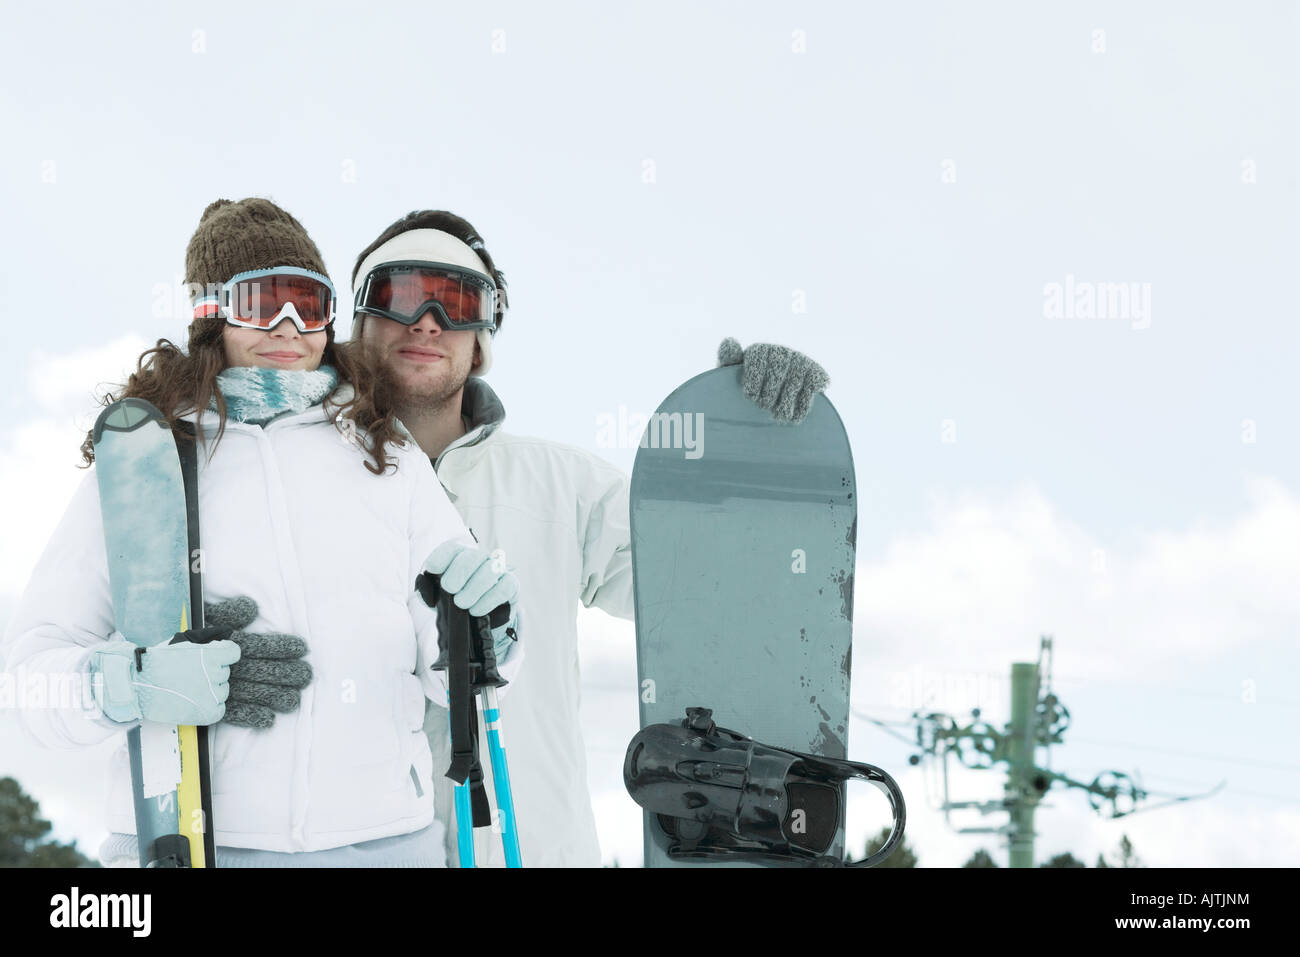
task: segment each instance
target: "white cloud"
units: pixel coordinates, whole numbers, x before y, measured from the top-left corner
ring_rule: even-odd
[[[137,337],[127,337],[84,351],[61,356],[33,353],[29,361],[29,386],[38,410],[36,416],[0,440],[0,500],[6,503],[4,540],[0,547],[0,595],[15,596],[21,592],[40,553],[80,481],[88,473],[77,468],[81,461],[79,447],[98,412],[94,394],[99,383],[119,383],[148,344]]]
[[[938,672],[1006,672],[1004,663],[1034,655],[1040,633],[1058,635],[1058,655],[1070,652],[1075,677],[1130,679],[1136,673],[1155,679],[1243,649],[1248,643],[1282,641],[1300,618],[1300,593],[1292,587],[1300,577],[1300,500],[1275,480],[1259,478],[1247,481],[1248,509],[1236,518],[1183,531],[1150,533],[1137,539],[1132,552],[1108,550],[1082,528],[1057,513],[1035,488],[1024,487],[997,504],[964,497],[954,502],[934,499],[928,528],[891,543],[883,559],[859,564],[856,581],[856,632],[859,655],[897,671],[920,666]]]
[[[136,359],[150,345],[138,336],[127,336],[90,349],[56,356],[34,351],[31,358],[31,384],[34,397],[47,410],[71,410],[77,414],[93,406],[95,394],[102,394],[101,386],[120,384],[134,368]]]
[[[1092,825],[1093,845],[1086,863],[1094,865],[1098,853],[1104,853],[1109,863],[1123,835],[1128,835],[1139,859],[1148,866],[1293,867],[1300,847],[1300,814],[1284,805],[1262,800],[1232,801],[1226,795],[1122,818],[1098,820]]]

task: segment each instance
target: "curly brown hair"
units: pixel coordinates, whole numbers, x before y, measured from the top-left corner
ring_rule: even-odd
[[[216,385],[217,375],[227,367],[223,343],[224,318],[196,319],[188,329],[188,342],[186,350],[163,338],[140,356],[126,383],[103,398],[104,407],[126,397],[138,397],[151,403],[163,413],[168,426],[174,429],[178,420],[189,413],[208,408],[215,397],[219,423],[213,446],[214,450],[223,435],[227,417],[226,401]],[[377,476],[396,466],[385,453],[388,443],[404,445],[395,414],[398,390],[373,351],[360,343],[336,343],[333,323],[326,329],[327,341],[320,364],[333,366],[339,374],[339,384],[324,403],[335,412],[334,423],[342,434],[351,431],[344,420],[351,421],[370,459],[365,467]],[[89,433],[80,448],[86,467],[95,461],[92,437]],[[353,392],[347,401],[338,401],[342,387],[351,385]],[[184,429],[176,431],[184,439],[192,439]],[[201,434],[198,439],[206,449],[207,437]]]

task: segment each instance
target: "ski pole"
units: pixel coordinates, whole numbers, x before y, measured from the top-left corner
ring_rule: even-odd
[[[456,820],[459,863],[460,868],[472,868],[476,867],[473,833],[472,812],[469,787],[468,783],[457,783],[454,787],[454,808]]]
[[[508,868],[518,868],[522,866],[511,786],[502,734],[496,687],[489,686],[482,689],[484,701],[484,717],[487,730],[495,793],[501,820],[503,847]]]

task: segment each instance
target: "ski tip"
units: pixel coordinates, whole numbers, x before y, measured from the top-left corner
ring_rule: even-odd
[[[148,401],[137,398],[127,398],[113,403],[103,410],[97,418],[92,431],[92,443],[98,446],[105,431],[126,432],[134,431],[147,422],[154,421],[164,425],[162,413]]]

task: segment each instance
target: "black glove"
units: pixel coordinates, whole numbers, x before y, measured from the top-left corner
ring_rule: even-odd
[[[770,412],[776,420],[797,423],[802,422],[810,410],[815,394],[823,391],[829,385],[829,377],[821,366],[800,352],[778,345],[760,343],[743,350],[736,339],[728,337],[719,345],[718,366],[724,366],[743,363],[742,386],[745,396]]]
[[[308,685],[313,677],[310,665],[300,659],[309,651],[306,642],[298,636],[279,633],[250,633],[243,630],[257,618],[257,604],[249,597],[238,597],[210,605],[205,604],[205,625],[232,629],[229,639],[239,645],[242,657],[230,668],[230,690],[223,723],[245,727],[263,729],[271,727],[275,713],[290,713],[300,706],[300,690]]]

